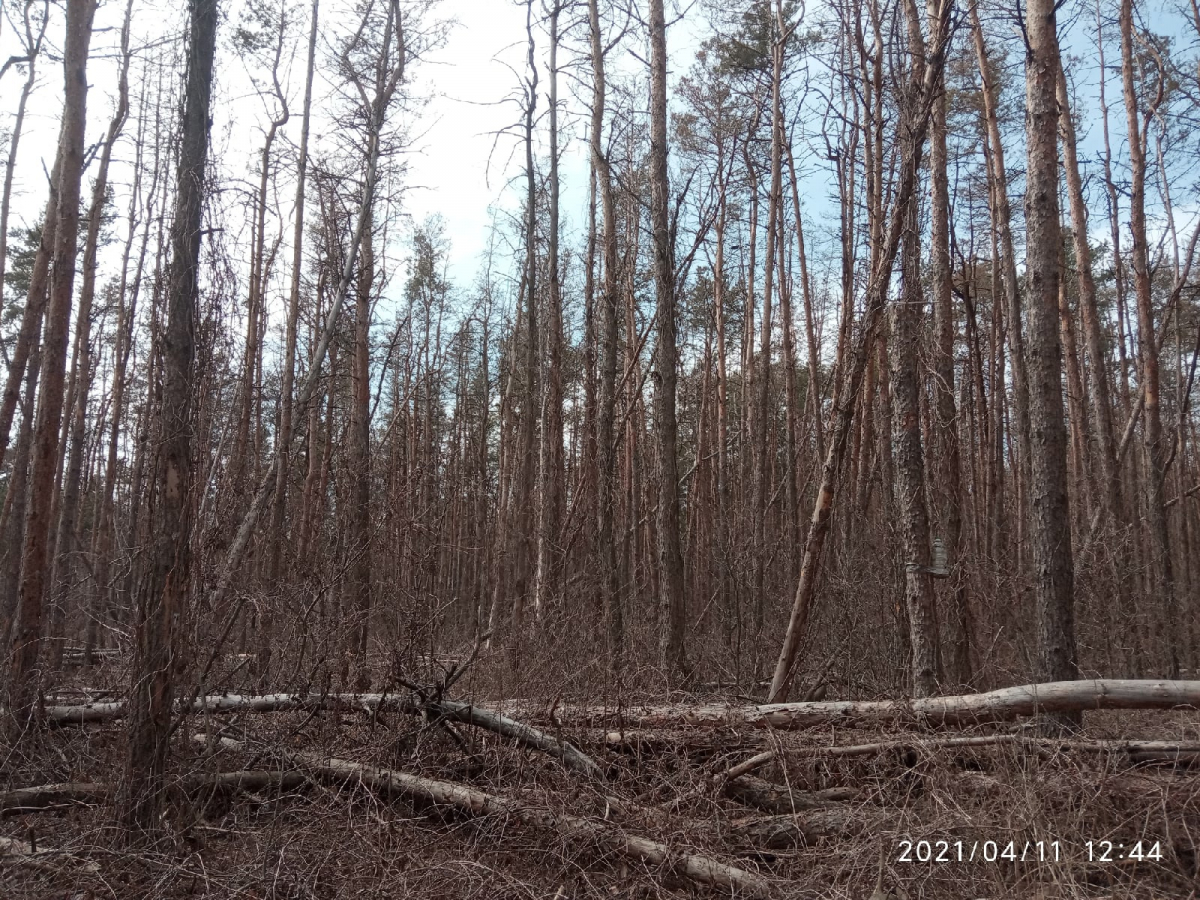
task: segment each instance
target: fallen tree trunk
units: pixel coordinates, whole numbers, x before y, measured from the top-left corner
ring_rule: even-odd
[[[927,725],[966,725],[998,722],[1042,713],[1098,710],[1200,708],[1200,681],[1097,679],[1022,685],[979,694],[900,700],[858,701],[823,701],[752,705],[707,704],[692,706],[649,706],[620,708],[577,706],[556,707],[552,719],[557,724],[597,724],[619,721],[627,728],[662,728],[688,726],[745,726],[792,729],[835,723],[877,723],[906,721]],[[373,710],[387,707],[414,714],[427,708],[411,697],[388,694],[277,694],[253,697],[233,695],[198,698],[186,707],[191,711],[216,713],[309,710],[316,708]],[[125,714],[124,701],[76,706],[47,706],[45,716],[57,725],[116,720]],[[522,719],[546,718],[547,712],[511,701],[487,702],[497,713],[523,712]]]
[[[979,694],[901,700],[804,702],[739,706],[716,704],[689,707],[667,706],[629,707],[620,711],[620,717],[628,727],[647,728],[724,725],[795,729],[824,724],[857,722],[872,723],[907,721],[928,725],[965,725],[1004,721],[1047,712],[1098,710],[1200,708],[1200,681],[1098,679],[1023,685]],[[564,722],[618,718],[616,711],[566,707],[559,710]]]
[[[598,764],[571,744],[509,717],[466,702],[446,700],[423,703],[408,695],[388,694],[327,694],[321,695],[280,693],[259,696],[221,695],[203,697],[177,707],[177,712],[185,709],[194,713],[274,712],[311,711],[319,709],[377,712],[385,708],[408,714],[422,714],[485,729],[557,758],[567,767],[593,777],[603,777]],[[47,706],[44,711],[48,721],[58,725],[74,725],[118,720],[126,715],[126,702],[122,701],[73,705]]]
[[[189,703],[176,703],[176,713],[184,712],[219,714],[249,712],[262,713],[323,710],[336,710],[373,712],[386,708],[408,713],[420,713],[422,706],[406,694],[330,694],[278,693],[258,696],[234,695],[215,695],[197,698]],[[75,725],[113,721],[124,718],[127,713],[126,700],[73,705],[46,706],[44,712],[47,721],[56,725]]]
[[[1039,738],[1015,734],[1000,734],[962,737],[947,737],[921,740],[907,737],[854,745],[806,748],[795,751],[784,751],[784,755],[805,753],[810,756],[833,757],[868,756],[891,752],[917,752],[947,749],[1014,745],[1034,748],[1046,757],[1056,752],[1102,753],[1128,754],[1130,762],[1189,765],[1200,756],[1200,742],[1117,740],[1086,740]],[[718,783],[732,781],[759,769],[778,758],[781,751],[771,750],[759,753],[717,775]]]
[[[826,809],[835,804],[853,799],[859,792],[854,788],[835,788],[812,792],[795,790],[783,785],[750,776],[725,782],[724,791],[726,796],[742,804],[768,812],[784,814],[805,810]]]
[[[399,771],[373,767],[312,752],[280,750],[287,759],[323,777],[340,783],[353,779],[372,789],[416,798],[436,806],[447,806],[471,816],[500,815],[511,817],[530,825],[556,831],[578,841],[594,842],[630,858],[666,867],[695,883],[725,889],[747,897],[770,898],[777,896],[771,882],[759,876],[700,854],[682,852],[646,838],[625,833],[614,823],[553,812],[455,783],[426,778]],[[219,743],[235,750],[242,746],[239,742],[223,737]],[[196,735],[196,741],[205,742],[205,735]]]
[[[469,703],[445,700],[431,703],[425,708],[430,712],[451,721],[483,728],[514,740],[522,745],[545,753],[560,760],[566,767],[596,778],[603,778],[603,773],[598,764],[571,744],[553,737],[533,727],[498,713],[491,712]]]
[[[0,818],[52,810],[71,805],[98,805],[110,802],[115,794],[115,788],[109,784],[86,783],[56,783],[14,789],[0,794]],[[309,780],[300,773],[283,771],[244,770],[219,773],[189,775],[176,786],[185,794],[238,790],[242,791],[287,790],[306,784]]]

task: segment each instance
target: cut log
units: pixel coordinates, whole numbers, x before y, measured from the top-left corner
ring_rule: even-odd
[[[858,791],[852,788],[836,788],[813,792],[795,790],[783,785],[749,776],[725,782],[724,791],[726,796],[742,804],[767,812],[784,814],[804,810],[827,809],[838,803],[854,799]]]
[[[754,898],[771,898],[777,895],[771,882],[759,876],[700,854],[688,853],[642,837],[626,833],[610,822],[557,813],[459,784],[422,777],[399,771],[373,767],[312,752],[280,750],[285,757],[323,777],[338,783],[355,780],[374,790],[416,798],[432,805],[450,807],[469,816],[501,815],[513,818],[530,825],[556,831],[576,841],[598,844],[630,858],[666,867],[693,882]],[[225,738],[220,744],[232,748],[241,747],[238,742]],[[203,742],[206,737],[197,734],[196,740]]]

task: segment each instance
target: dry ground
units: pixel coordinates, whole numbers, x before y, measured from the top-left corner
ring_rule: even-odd
[[[600,729],[563,729],[563,734],[606,768],[603,782],[568,772],[556,760],[483,732],[459,727],[462,744],[411,715],[325,712],[215,717],[209,725],[248,742],[242,751],[204,748],[189,739],[206,721],[197,716],[177,733],[175,778],[207,772],[288,767],[278,749],[318,749],[330,755],[469,785],[556,812],[608,819],[629,832],[710,856],[771,879],[780,898],[869,898],[876,889],[881,857],[885,895],[914,898],[1184,898],[1197,896],[1200,837],[1200,779],[1186,758],[1174,765],[1135,763],[1124,753],[1039,752],[1025,745],[943,749],[898,748],[863,756],[830,757],[823,748],[898,738],[917,745],[938,735],[839,728],[775,734],[710,730],[658,732],[614,746]],[[37,868],[7,857],[0,867],[1,898],[353,898],[631,898],[730,895],[684,882],[677,874],[501,816],[473,817],[374,793],[361,785],[316,780],[283,791],[177,795],[158,843],[133,850],[121,845],[109,805],[73,805],[0,819],[0,834],[60,852],[40,856]],[[58,782],[115,783],[122,764],[123,729],[117,724],[42,731],[5,750],[2,773],[7,788]],[[768,822],[768,814],[713,790],[713,774],[770,746],[785,752],[756,776],[790,789],[799,802],[816,790],[848,788],[854,799],[820,804]],[[1200,717],[1193,713],[1088,713],[1085,737],[1200,740]],[[1131,847],[1141,840],[1145,858],[1088,862],[1087,840]],[[801,822],[807,837],[791,847],[778,823]],[[947,861],[919,862],[925,842]],[[1024,860],[1003,859],[1009,841]],[[914,861],[900,860],[907,840]]]

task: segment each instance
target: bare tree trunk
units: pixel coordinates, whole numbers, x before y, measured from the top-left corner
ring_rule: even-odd
[[[977,8],[973,4],[970,9],[971,26],[982,86],[982,95],[991,163],[989,178],[989,208],[1001,255],[999,267],[1004,294],[1004,306],[1013,380],[1014,410],[1017,422],[1016,434],[1019,439],[1018,524],[1017,546],[1019,555],[1023,553],[1024,542],[1022,538],[1027,527],[1031,471],[1030,449],[1031,431],[1029,404],[1030,392],[1021,309],[1021,298],[1012,233],[1012,215],[1008,192],[1008,177],[997,108],[998,98]]]
[[[83,172],[87,87],[86,72],[95,6],[94,0],[72,0],[68,4],[64,55],[64,104],[59,156],[61,160],[57,197],[57,226],[54,237],[53,264],[42,351],[39,395],[33,436],[31,469],[26,507],[18,604],[12,635],[12,651],[9,678],[9,708],[18,729],[25,726],[33,712],[42,629],[42,621],[50,564],[51,501],[58,462],[68,338],[76,265],[81,177]],[[11,515],[21,515],[23,511],[13,510]]]
[[[128,3],[121,33],[121,59],[118,80],[118,101],[102,145],[88,214],[75,341],[73,369],[76,385],[72,415],[68,456],[62,478],[62,493],[51,582],[52,609],[49,633],[52,639],[50,667],[56,669],[60,667],[65,636],[63,630],[70,590],[76,579],[75,557],[82,551],[76,532],[79,507],[86,436],[86,416],[92,381],[91,340],[91,321],[96,282],[97,254],[108,183],[108,174],[114,146],[124,126],[129,108],[128,73],[131,55],[129,44],[129,27],[133,6]]]
[[[593,74],[592,116],[590,130],[591,162],[596,174],[600,193],[603,225],[603,275],[601,349],[599,364],[599,409],[597,419],[598,468],[597,510],[598,514],[597,554],[603,611],[607,626],[608,656],[615,671],[621,671],[624,655],[624,625],[617,566],[615,528],[615,496],[616,462],[615,429],[617,341],[618,266],[615,204],[613,194],[611,169],[602,138],[606,97],[605,53],[602,44],[598,0],[588,0],[589,28]]]
[[[785,700],[795,660],[806,631],[823,549],[829,529],[834,496],[839,480],[867,361],[875,345],[876,324],[884,307],[901,236],[908,221],[908,207],[913,202],[922,149],[929,120],[929,108],[934,86],[943,66],[949,27],[950,1],[943,0],[931,30],[931,41],[922,82],[910,84],[906,106],[897,127],[903,139],[899,171],[893,196],[891,216],[867,285],[865,317],[848,357],[840,363],[843,385],[838,394],[828,447],[807,538],[793,607],[768,696],[768,703]]]
[[[153,544],[137,599],[135,655],[130,696],[131,704],[126,778],[118,811],[121,824],[133,835],[156,828],[165,791],[175,676],[183,655],[178,641],[185,632],[191,574],[192,411],[198,274],[218,7],[217,0],[192,0],[187,77],[171,239],[171,262],[167,292],[168,319],[163,358],[163,386],[159,411],[162,447],[156,466]]]
[[[565,477],[563,450],[563,396],[562,373],[563,317],[559,265],[559,202],[557,57],[559,38],[559,18],[563,0],[551,0],[549,64],[549,210],[548,261],[547,359],[548,363],[541,441],[541,500],[539,508],[539,528],[535,608],[539,617],[547,605],[557,603],[562,562],[560,529],[563,517],[563,493]]]
[[[1067,484],[1067,453],[1061,378],[1062,359],[1059,338],[1059,261],[1061,238],[1059,222],[1057,140],[1059,117],[1057,91],[1059,57],[1054,0],[1029,0],[1026,13],[1027,190],[1025,208],[1027,235],[1026,265],[1030,301],[1029,358],[1032,435],[1030,450],[1032,469],[1030,534],[1037,607],[1038,677],[1045,682],[1078,678],[1074,628],[1073,566]],[[1079,713],[1061,713],[1046,720],[1051,729],[1079,724]]]
[[[36,84],[37,60],[40,53],[49,16],[43,14],[36,36],[31,19],[34,3],[30,0],[26,1],[23,12],[26,76],[18,103],[9,140],[9,149],[2,192],[0,196],[0,289],[4,285],[8,253],[7,246],[13,181],[28,100]],[[4,358],[9,368],[5,390],[0,408],[0,466],[4,462],[13,417],[31,346],[40,330],[42,305],[27,302],[12,359]],[[58,165],[56,160],[55,173],[51,179],[51,201],[46,218],[53,214]],[[1,640],[8,632],[0,632]]]
[[[1137,307],[1138,344],[1145,420],[1144,433],[1146,509],[1149,549],[1150,582],[1154,598],[1162,609],[1153,611],[1166,623],[1165,638],[1169,653],[1169,670],[1172,677],[1178,674],[1179,658],[1174,581],[1164,494],[1167,463],[1170,455],[1170,440],[1164,438],[1161,419],[1159,350],[1156,340],[1145,206],[1146,153],[1145,137],[1150,121],[1162,100],[1163,84],[1159,81],[1157,97],[1152,99],[1145,115],[1145,126],[1139,122],[1139,104],[1135,86],[1132,0],[1122,0],[1120,7],[1122,74],[1128,133],[1130,176],[1129,187],[1131,252]]]
[[[373,248],[373,218],[368,210],[359,257],[358,281],[355,293],[354,356],[351,364],[353,397],[349,441],[350,477],[352,481],[347,549],[350,557],[347,585],[348,608],[354,619],[349,649],[357,661],[360,681],[368,678],[366,659],[371,619],[371,531],[370,508],[371,480],[370,433],[370,320],[375,277],[375,264]],[[367,686],[360,682],[359,690]]]
[[[1076,135],[1065,75],[1060,58],[1057,86],[1064,172],[1069,203],[1078,282],[1080,310],[1087,352],[1090,362],[1089,371],[1092,396],[1093,419],[1100,460],[1101,499],[1107,516],[1123,520],[1120,479],[1116,458],[1111,398],[1108,380],[1108,356],[1104,348],[1104,339],[1097,300],[1088,233],[1088,216],[1078,160]]]
[[[911,650],[912,688],[915,697],[926,697],[934,694],[942,678],[939,629],[930,566],[929,526],[925,492],[925,468],[920,423],[920,388],[917,365],[924,300],[920,283],[920,247],[915,204],[911,204],[904,236],[902,254],[903,290],[900,300],[892,306],[890,358],[893,413],[892,434],[895,463],[895,491],[899,506],[905,565],[905,592]]]
[[[962,469],[955,395],[955,374],[954,357],[955,319],[953,309],[950,246],[950,204],[947,139],[947,103],[944,74],[935,85],[930,125],[930,270],[935,342],[933,367],[938,453],[934,480],[941,519],[946,531],[946,546],[953,561],[963,553],[962,526]],[[948,676],[960,686],[970,683],[972,675],[971,653],[973,626],[965,574],[954,569],[950,583],[953,620]],[[927,0],[927,13],[932,28],[936,25],[937,2]]]
[[[521,404],[520,441],[515,501],[515,528],[512,535],[513,574],[512,607],[514,633],[523,634],[525,609],[529,596],[536,543],[533,532],[535,495],[534,486],[538,408],[538,377],[540,364],[537,309],[536,177],[533,159],[533,139],[538,82],[532,21],[532,0],[527,0],[526,24],[529,74],[525,87],[525,153],[527,187],[525,233],[525,272],[523,277],[525,294],[525,371],[524,396]]]
[[[651,51],[650,146],[651,216],[653,225],[657,344],[655,362],[656,427],[659,451],[657,520],[660,604],[666,618],[662,639],[663,660],[670,680],[676,684],[688,678],[689,667],[685,652],[686,604],[684,586],[678,491],[676,395],[677,373],[675,272],[674,249],[670,223],[668,169],[666,81],[667,56],[664,0],[650,0],[648,25]]]
[[[295,376],[297,334],[302,270],[307,168],[312,92],[319,18],[319,0],[313,0],[311,14],[300,142],[296,176],[295,215],[292,243],[292,266],[287,315],[284,359],[282,367],[279,406],[280,412],[276,451],[279,460],[272,513],[271,543],[268,567],[268,581],[273,584],[277,583],[280,573],[290,465],[290,447],[283,444],[283,437],[293,433],[293,395]],[[259,624],[260,640],[257,658],[258,671],[264,676],[269,673],[274,622],[273,612],[269,607]]]

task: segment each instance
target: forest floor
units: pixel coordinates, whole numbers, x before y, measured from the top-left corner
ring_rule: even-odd
[[[193,717],[175,735],[172,803],[157,843],[132,850],[121,843],[108,796],[34,811],[0,811],[0,898],[536,898],[743,896],[743,891],[696,883],[681,874],[683,856],[700,854],[748,873],[780,898],[1188,898],[1200,891],[1200,787],[1194,753],[1146,762],[1123,752],[1083,752],[1043,745],[935,746],[940,737],[1008,733],[1013,725],[948,731],[826,727],[790,732],[708,727],[621,734],[597,726],[553,729],[601,765],[600,778],[566,770],[560,760],[484,730],[457,725],[450,731],[402,711],[309,711]],[[666,865],[621,852],[611,840],[589,840],[506,810],[479,814],[368,788],[359,780],[315,777],[289,755],[302,749],[505,796],[521,808],[601,823],[607,834],[639,835],[670,848]],[[116,786],[123,766],[124,730],[120,722],[41,730],[4,752],[0,777],[7,789],[66,782]],[[1200,716],[1183,712],[1092,712],[1085,717],[1088,739],[1200,740]],[[252,790],[194,789],[195,776],[237,770],[291,771],[296,778]],[[722,783],[713,777],[766,748],[780,751],[775,761],[746,777]],[[192,734],[207,729],[238,738],[240,748],[199,743]],[[884,743],[875,751],[836,756],[829,748]],[[103,683],[107,666],[87,673],[93,684]]]

